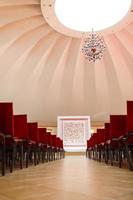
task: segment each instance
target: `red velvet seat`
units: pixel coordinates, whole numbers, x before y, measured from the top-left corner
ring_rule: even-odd
[[[39,137],[39,141],[40,155],[42,161],[44,164],[44,161],[47,161],[47,139],[46,128],[38,128]]]
[[[30,148],[30,160],[31,162],[34,162],[35,165],[39,164],[39,157],[40,159],[39,150],[38,144],[39,142],[39,136],[38,127],[38,123],[36,122],[30,122],[29,124],[28,122],[28,127],[29,141],[31,145]],[[33,156],[34,157],[34,161],[33,161],[32,160]]]
[[[110,142],[111,138],[110,133],[110,123],[105,123],[105,139],[104,137],[105,143],[106,143]]]
[[[126,133],[127,139],[125,141],[125,145],[127,154],[127,158],[130,171],[131,170],[133,170],[133,101],[127,101],[127,117],[126,122],[127,128]]]
[[[47,136],[48,146],[51,147],[52,147],[52,137],[51,132],[47,132]]]
[[[7,136],[13,136],[14,134],[13,129],[14,131],[13,126],[13,103],[8,102],[6,103],[0,103],[0,132]]]
[[[52,144],[53,148],[57,148],[57,139],[56,135],[52,135]]]
[[[14,115],[14,137],[20,139],[27,140],[29,139],[28,130],[27,119],[27,115]]]
[[[103,129],[97,129],[97,143],[100,144],[104,144],[105,142],[105,130]]]
[[[105,123],[105,139],[104,137],[105,143],[105,163],[108,164],[110,157],[110,153],[109,155],[110,151],[110,145],[111,141],[110,128],[110,123]]]
[[[53,135],[51,136],[52,140],[52,146],[53,154],[53,158],[54,160],[58,158],[58,152],[57,143],[57,139],[56,135]],[[57,153],[57,157],[56,155]]]
[[[27,148],[29,137],[28,132],[27,119],[27,115],[14,115],[14,139],[18,142],[19,146],[18,146],[20,153],[20,166],[22,170],[23,166],[23,162],[25,153],[26,155],[26,167],[28,167],[27,161],[28,157],[27,159],[28,154],[27,156],[28,152],[27,153],[28,148],[27,150],[28,146]]]
[[[120,168],[122,164],[123,154],[122,156],[123,152],[123,147],[125,150],[125,146],[123,144],[124,139],[126,134],[127,126],[126,122],[127,120],[127,116],[125,115],[111,115],[110,118],[110,128],[111,144],[111,163],[113,166],[113,160],[116,161],[118,160],[119,164],[119,166]],[[126,151],[126,155],[127,157],[127,153]]]
[[[39,134],[39,143],[45,144],[46,146],[47,143],[47,139],[46,134],[47,136],[46,132],[46,128],[38,128]]]
[[[110,118],[110,135],[111,139],[119,139],[119,138],[124,136],[126,133],[126,115],[111,115]]]
[[[6,162],[5,164],[6,157],[7,145],[6,146],[7,141],[7,137],[9,137],[10,139],[10,143],[12,142],[11,137],[12,138],[14,133],[13,130],[13,103],[7,102],[0,102],[0,141],[2,153],[2,159],[1,157],[2,163],[2,175],[5,175],[6,167]],[[9,139],[8,140],[9,142]]]
[[[53,156],[52,140],[52,137],[51,132],[47,132],[47,136],[48,148],[48,161],[52,161],[54,157]]]
[[[8,164],[10,168],[10,172],[12,172],[14,167],[14,163],[16,162],[16,158],[15,157],[16,153],[19,153],[20,160],[20,168],[22,168],[22,154],[21,149],[22,151],[23,145],[22,140],[24,135],[22,134],[27,134],[23,128],[24,128],[22,125],[24,121],[25,121],[26,123],[26,116],[24,116],[24,120],[19,116],[13,116],[13,103],[7,102],[3,103],[0,103],[0,131],[4,134],[5,138],[5,142],[6,146],[5,150],[6,152],[6,160],[10,160],[9,165],[6,161],[7,164],[5,165],[8,166]],[[16,151],[20,148],[19,152]]]
[[[101,161],[101,159],[104,158],[104,149],[105,139],[104,141],[105,137],[105,133],[104,129],[97,129],[97,133],[95,135],[95,141],[96,147],[95,152],[96,150],[95,154],[96,158],[94,159],[97,159],[100,163]]]
[[[28,123],[28,128],[29,140],[33,143],[37,144],[39,141],[38,125],[38,123],[36,122],[30,122],[32,123]]]
[[[62,153],[61,148],[61,140],[58,136],[57,139],[57,146],[59,154],[59,158],[61,158]]]
[[[127,128],[128,142],[129,144],[133,145],[133,101],[127,101],[127,119],[126,124],[127,122]]]

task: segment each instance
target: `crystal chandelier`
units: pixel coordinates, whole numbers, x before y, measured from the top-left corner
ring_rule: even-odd
[[[93,29],[91,34],[89,34],[89,36],[87,38],[83,39],[83,41],[82,52],[86,59],[89,59],[87,60],[95,62],[96,60],[100,60],[103,56],[105,48],[105,44],[103,38],[99,35],[98,34],[93,32]]]

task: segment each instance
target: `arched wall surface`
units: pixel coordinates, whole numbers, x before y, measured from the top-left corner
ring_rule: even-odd
[[[41,11],[40,0],[16,0],[12,1],[8,0],[1,0],[0,3],[0,101],[14,101],[14,113],[27,113],[29,120],[44,122],[55,124],[57,116],[86,115],[90,115],[93,121],[107,121],[110,114],[126,114],[126,100],[133,100],[133,13],[131,13],[132,20],[119,30],[105,35],[104,39],[106,46],[104,57],[101,61],[94,63],[89,62],[82,56],[80,51],[81,47],[81,38],[75,38],[64,35],[52,29],[44,19]]]

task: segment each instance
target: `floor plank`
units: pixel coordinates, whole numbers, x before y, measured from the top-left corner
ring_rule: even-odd
[[[103,163],[98,163],[98,162],[86,159],[85,156],[68,156],[63,160],[48,163],[34,167],[29,167],[28,169],[18,170],[12,174],[8,174],[4,177],[0,177],[0,200],[62,200],[118,200],[133,200],[133,172],[128,171],[128,169],[119,169],[118,167],[114,167],[108,166]]]

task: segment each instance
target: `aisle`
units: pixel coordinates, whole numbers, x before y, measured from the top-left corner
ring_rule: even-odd
[[[49,163],[35,167],[30,167],[26,169],[16,171],[12,174],[8,174],[8,175],[4,177],[0,177],[0,200],[133,200],[133,173],[125,169],[120,169],[116,167],[112,167],[101,164],[94,161],[90,161],[83,156],[68,156],[63,160],[57,161]]]

